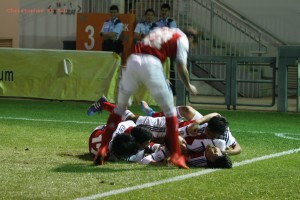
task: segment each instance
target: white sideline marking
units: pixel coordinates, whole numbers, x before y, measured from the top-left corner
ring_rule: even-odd
[[[287,139],[296,140],[300,140],[300,135],[299,134],[285,133],[275,133],[276,136],[281,137]],[[292,137],[292,136],[296,136],[297,137]]]
[[[77,200],[91,200],[100,198],[119,194],[135,190],[147,188],[158,185],[166,183],[168,183],[183,180],[190,178],[207,174],[217,171],[222,170],[220,169],[206,169],[198,172],[188,174],[171,178],[166,179],[159,181],[147,183],[140,185],[125,188],[97,194],[95,195],[80,198],[74,199]],[[245,165],[250,164],[254,162],[265,160],[272,158],[278,157],[294,153],[298,153],[300,150],[300,148],[296,149],[294,149],[282,152],[264,156],[247,160],[246,160],[239,162],[233,163],[233,167],[236,167]]]
[[[74,200],[85,200],[96,199],[108,196],[116,195],[118,194],[127,192],[140,189],[147,188],[158,185],[166,183],[178,181],[183,180],[190,178],[207,174],[217,171],[222,170],[220,169],[207,169],[197,172],[193,173],[175,177],[155,182],[150,183],[146,183],[142,185],[124,188],[123,189],[115,190],[86,197],[78,198]],[[268,155],[239,162],[233,163],[233,167],[243,166],[244,165],[252,163],[258,161],[264,160],[294,153],[298,153],[300,151],[300,147],[299,149],[295,149],[287,151],[274,154]],[[53,119],[39,119],[27,118],[5,117],[0,117],[0,119],[18,120],[31,121],[51,122],[68,123],[89,124],[99,124],[98,122],[94,122],[74,121],[52,120]],[[297,139],[298,141],[298,138],[293,138],[283,135],[289,134],[293,134],[291,133],[275,133],[276,136],[283,137],[283,136],[287,139]],[[272,132],[250,131],[243,131],[241,132],[250,133],[270,133]]]
[[[49,122],[67,123],[71,123],[86,124],[99,124],[99,122],[95,122],[79,121],[66,121],[60,120],[46,119],[42,119],[26,118],[10,117],[6,117],[0,116],[0,119],[17,120],[32,121]],[[272,132],[254,131],[246,131],[238,130],[234,130],[232,131],[237,131],[245,133],[252,133],[267,134],[272,133]],[[296,135],[298,134],[290,133],[274,133],[273,131],[274,134],[279,137],[283,137],[283,135]],[[290,139],[294,139],[296,138],[288,137],[287,136],[283,138]],[[298,141],[298,138],[297,139]]]
[[[31,121],[49,122],[53,122],[66,123],[71,123],[86,124],[99,124],[99,122],[93,122],[77,121],[64,121],[60,120],[44,119],[40,119],[24,118],[8,117],[0,117],[0,119],[18,120]]]

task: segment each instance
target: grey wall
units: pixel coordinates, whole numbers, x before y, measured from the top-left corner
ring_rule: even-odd
[[[75,13],[81,12],[78,6],[82,7],[82,0],[60,0],[56,1],[50,0],[20,0],[20,9],[37,9],[44,10],[43,14],[35,12],[31,13],[20,13],[20,47],[25,48],[63,49],[63,40],[76,40],[76,14],[62,14],[58,12],[53,14],[53,10],[58,9],[57,3],[60,3],[61,9],[71,10],[75,10]],[[222,1],[259,25],[265,28],[276,36],[288,43],[295,44],[300,44],[300,0],[222,0]],[[123,2],[123,0],[114,0],[114,3],[118,3]],[[48,12],[48,9],[53,9],[52,12]]]
[[[29,48],[52,49],[62,49],[64,40],[76,40],[76,13],[81,12],[82,0],[61,0],[57,1],[47,0],[20,0],[20,10],[25,12],[20,13],[20,48]]]

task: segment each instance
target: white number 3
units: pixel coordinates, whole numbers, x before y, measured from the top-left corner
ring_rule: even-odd
[[[89,42],[85,42],[84,45],[87,50],[89,50],[93,49],[94,45],[95,45],[94,32],[94,27],[90,25],[89,25],[85,28],[85,32],[90,32],[89,36],[88,34],[88,39],[90,40],[90,44],[87,43]]]

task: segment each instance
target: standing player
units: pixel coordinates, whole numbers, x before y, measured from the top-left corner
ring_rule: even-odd
[[[107,128],[103,137],[103,142],[100,147],[98,154],[95,158],[95,164],[99,164],[100,159],[96,158],[101,156],[103,165],[103,160],[107,153],[108,149],[108,144],[117,125],[121,120],[121,115],[125,112],[130,96],[138,89],[139,85],[144,84],[148,89],[152,96],[164,113],[166,117],[166,132],[167,146],[171,153],[171,157],[170,161],[181,168],[188,168],[182,155],[178,141],[178,122],[174,105],[172,93],[166,80],[163,72],[163,68],[162,64],[167,57],[175,58],[178,74],[186,88],[193,94],[197,93],[196,87],[190,83],[186,66],[187,62],[187,57],[189,46],[197,41],[195,31],[189,30],[185,33],[178,29],[165,28],[157,28],[152,31],[140,42],[135,45],[134,53],[128,58],[125,70],[120,83],[117,106],[113,113],[109,117],[107,123]]]

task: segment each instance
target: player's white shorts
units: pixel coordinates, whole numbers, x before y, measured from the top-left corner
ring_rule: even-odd
[[[163,71],[163,67],[160,61],[157,57],[151,55],[143,54],[131,54],[127,60],[126,67],[122,75],[121,85],[119,95],[126,95],[134,93],[138,89],[141,84],[143,84],[147,87],[151,94],[151,95],[165,114],[167,116],[176,116],[176,112],[174,106],[173,96],[169,86],[167,82]],[[123,102],[117,102],[123,105],[127,104],[127,100],[121,96],[117,101],[125,101]]]

